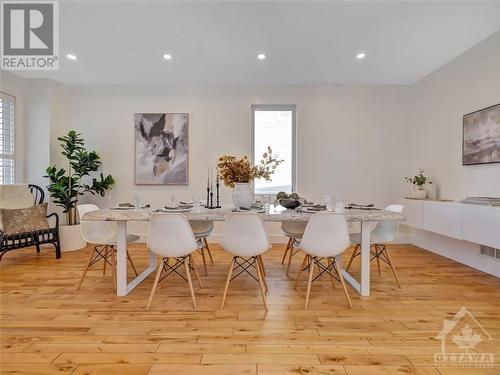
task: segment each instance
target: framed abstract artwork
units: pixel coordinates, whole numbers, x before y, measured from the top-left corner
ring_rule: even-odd
[[[136,113],[134,116],[135,132],[135,184],[183,185],[188,184],[188,165],[189,159],[188,136],[188,113]]]
[[[500,163],[500,103],[465,115],[463,117],[463,136],[462,159],[462,165],[469,165],[495,163]]]

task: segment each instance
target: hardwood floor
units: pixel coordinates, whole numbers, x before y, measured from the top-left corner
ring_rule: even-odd
[[[313,284],[308,311],[304,310],[306,275],[302,280],[297,291],[293,289],[293,280],[286,277],[286,266],[280,264],[285,245],[274,245],[273,250],[264,255],[267,275],[269,313],[265,312],[257,282],[246,275],[235,280],[230,285],[224,310],[219,309],[230,256],[212,244],[215,264],[208,267],[208,276],[202,277],[204,289],[195,288],[198,307],[193,309],[187,283],[178,277],[169,277],[160,284],[150,310],[145,309],[154,278],[154,274],[126,297],[115,297],[109,272],[103,277],[101,267],[90,270],[80,290],[75,290],[91,248],[64,254],[61,260],[56,260],[52,250],[45,249],[37,256],[34,249],[18,250],[7,254],[0,265],[1,309],[1,374],[100,374],[138,375],[183,374],[213,374],[222,375],[245,374],[273,375],[284,374],[499,374],[500,368],[478,369],[434,368],[434,353],[440,351],[440,342],[436,337],[442,328],[444,318],[450,319],[464,305],[492,336],[491,340],[467,317],[458,324],[463,327],[467,322],[483,339],[473,350],[493,354],[500,360],[500,280],[413,246],[399,245],[390,247],[403,289],[398,288],[387,265],[382,265],[382,273],[378,276],[376,264],[372,264],[372,297],[362,299],[349,287],[353,308],[348,309],[340,283],[334,290],[326,276]],[[145,268],[147,261],[144,245],[133,245],[130,252],[138,269]],[[302,260],[302,256],[296,256],[290,273],[293,278]],[[448,338],[447,347],[452,352],[463,351]],[[355,261],[352,270],[357,271],[359,261]],[[344,265],[350,255],[350,250],[345,253]],[[198,268],[202,263],[196,255]]]

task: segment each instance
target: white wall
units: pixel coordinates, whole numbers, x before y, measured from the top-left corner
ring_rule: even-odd
[[[467,196],[500,196],[500,164],[462,166],[462,118],[464,114],[500,103],[500,31],[463,54],[411,87],[413,107],[413,115],[411,125],[411,133],[413,164],[415,168],[425,168],[438,182],[442,198],[459,200]]]
[[[65,100],[61,133],[73,129],[83,133],[89,147],[98,151],[102,158],[104,172],[113,174],[118,184],[104,199],[95,200],[102,205],[109,205],[133,200],[134,194],[139,193],[143,201],[158,206],[169,202],[172,194],[181,199],[189,199],[194,195],[204,198],[208,162],[214,165],[220,154],[251,155],[251,118],[250,105],[255,104],[297,104],[298,174],[298,191],[309,199],[318,200],[322,194],[341,193],[346,202],[374,203],[380,206],[389,203],[402,192],[401,176],[408,172],[410,157],[405,144],[398,142],[386,147],[388,140],[406,138],[405,115],[405,88],[398,86],[359,86],[247,88],[230,87],[214,88],[168,89],[149,87],[62,87]],[[163,112],[189,112],[190,173],[188,186],[150,186],[134,185],[134,139],[133,112]],[[229,189],[223,187],[222,200],[226,204],[231,202]],[[276,226],[272,232],[278,233]]]

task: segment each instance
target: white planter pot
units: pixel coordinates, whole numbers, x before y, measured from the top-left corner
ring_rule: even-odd
[[[68,226],[69,225],[63,225],[59,226],[59,232],[61,247],[61,251],[73,251],[81,249],[86,247],[86,243],[83,239],[81,233],[80,224]]]
[[[232,201],[236,209],[242,207],[249,208],[254,202],[255,198],[255,194],[252,185],[249,183],[235,183],[235,186],[232,192]]]
[[[427,192],[423,188],[421,189],[415,186],[413,190],[412,197],[416,199],[425,199],[427,195]]]

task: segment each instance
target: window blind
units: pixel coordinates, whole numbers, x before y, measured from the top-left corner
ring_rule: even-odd
[[[258,180],[255,181],[255,192],[258,194],[275,194],[281,191],[292,192],[295,187],[295,105],[260,105],[256,106],[252,106],[253,130],[253,159],[254,163],[259,163],[268,146],[272,148],[273,153],[277,154],[279,158],[284,160],[278,167],[272,177],[272,181]]]
[[[15,99],[14,97],[4,93],[0,93],[0,184],[11,184],[15,182],[15,130],[14,126],[15,116]]]

